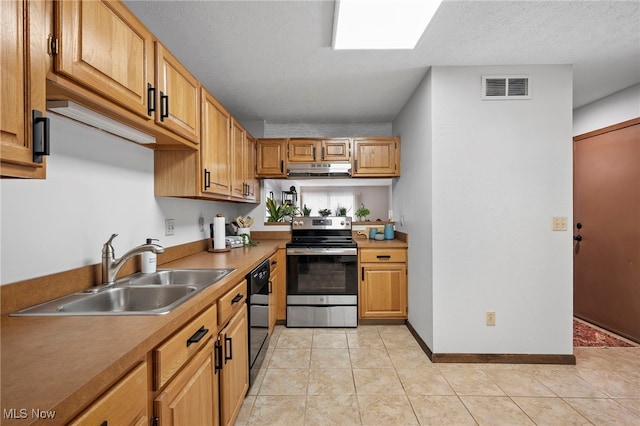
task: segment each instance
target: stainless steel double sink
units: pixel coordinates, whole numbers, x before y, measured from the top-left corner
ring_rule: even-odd
[[[113,285],[93,288],[56,299],[11,313],[10,316],[62,316],[117,315],[161,315],[167,313],[208,287],[214,284],[236,269],[168,269],[149,274],[138,273],[116,281]]]

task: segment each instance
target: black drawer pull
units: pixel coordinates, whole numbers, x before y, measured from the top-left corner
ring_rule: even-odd
[[[210,330],[204,328],[204,326],[200,326],[202,327],[188,339],[186,343],[188,348],[191,344],[195,343],[198,343],[209,331]]]
[[[238,293],[231,301],[231,303],[232,305],[239,302],[239,301],[243,299],[244,296],[242,294]]]
[[[376,257],[379,259],[390,259],[391,257],[391,255],[377,255]]]
[[[225,335],[225,358],[224,356],[225,363],[233,358],[232,351],[233,344],[232,343],[232,338],[226,337]],[[229,343],[228,347],[227,343]],[[228,357],[227,355],[228,352]]]

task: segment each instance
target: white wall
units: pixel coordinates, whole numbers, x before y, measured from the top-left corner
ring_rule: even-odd
[[[409,233],[408,268],[409,273],[408,290],[409,294],[408,307],[408,317],[411,324],[429,347],[433,350],[433,313],[434,309],[433,290],[432,204],[432,122],[431,71],[429,70],[416,90],[393,123],[393,133],[401,137],[401,177],[394,180],[392,208],[396,222],[396,230]]]
[[[573,136],[578,135],[636,118],[640,117],[640,83],[574,110],[573,125]]]
[[[158,238],[161,245],[168,247],[209,237],[208,225],[217,213],[235,217],[238,208],[237,204],[154,197],[153,151],[49,113],[51,120],[51,155],[47,160],[47,180],[0,180],[1,201],[0,282],[4,284],[63,271],[101,262],[101,246],[114,232],[119,234],[113,243],[117,257],[149,237]],[[173,218],[176,222],[175,236],[164,236],[164,218]],[[198,217],[205,218],[205,232],[199,232]]]
[[[433,289],[433,324],[414,324],[426,318],[410,314],[410,321],[417,330],[433,326],[432,350],[437,353],[497,353],[572,354],[572,232],[551,232],[551,217],[565,215],[572,224],[572,72],[570,66],[514,66],[509,67],[433,67],[430,78],[430,110],[423,101],[404,109],[393,128],[403,139],[403,176],[394,189],[394,209],[400,193],[411,194],[416,182],[431,184],[431,192],[425,190],[425,197],[431,196],[431,232],[413,232],[429,226],[429,222],[413,225],[408,218],[411,213],[404,209],[411,239],[432,238],[432,271],[425,265],[410,264],[410,290],[420,286],[426,274],[432,273]],[[529,74],[532,82],[532,99],[515,101],[484,101],[480,99],[481,76],[486,74]],[[405,140],[408,132],[415,141],[431,139],[431,180],[426,169],[410,180],[411,167],[405,160],[428,155],[428,147]],[[496,311],[496,327],[485,326],[485,311]],[[419,87],[426,104],[429,99],[429,83]],[[431,126],[416,119],[416,115],[431,114]],[[420,207],[428,209],[429,203],[423,200]]]

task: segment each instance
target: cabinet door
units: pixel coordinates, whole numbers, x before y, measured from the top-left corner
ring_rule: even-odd
[[[350,140],[346,138],[340,139],[328,139],[322,140],[320,158],[323,161],[338,161],[342,162],[351,160],[351,145]]]
[[[230,138],[230,115],[214,97],[202,88],[202,135],[200,148],[202,169],[201,177],[202,181],[201,192],[224,195],[230,195],[231,189],[231,161]]]
[[[94,403],[82,414],[70,423],[70,426],[93,425],[120,425],[127,426],[148,425],[147,398],[148,391],[147,386],[147,365],[144,361],[103,396]]]
[[[246,142],[246,133],[243,127],[233,119],[232,121],[231,131],[232,149],[232,171],[231,186],[232,196],[239,198],[244,198],[246,193],[245,171],[244,166],[246,155],[245,151],[247,147]]]
[[[259,199],[259,184],[256,178],[256,146],[254,138],[247,134],[245,140],[245,160],[243,164],[245,173],[246,191],[245,197],[247,201],[254,202]]]
[[[287,155],[288,162],[295,163],[306,163],[315,162],[319,154],[317,151],[318,145],[318,140],[314,139],[290,139],[288,145],[288,157]]]
[[[278,265],[277,254],[273,254],[270,259],[271,268],[270,272],[269,293],[269,313],[268,326],[269,334],[271,334],[276,323],[277,317],[277,298],[278,296],[277,291],[279,287],[280,283],[278,275],[278,272],[280,268]]]
[[[257,176],[262,177],[286,177],[286,139],[258,139],[256,143],[257,156],[256,167]]]
[[[44,49],[46,35],[42,34],[44,27],[43,2],[12,1],[2,1],[2,13],[0,17],[0,35],[2,39],[2,48],[0,55],[0,176],[16,177],[45,178],[45,159],[40,163],[34,162],[33,153],[33,120],[32,109],[44,114],[45,108],[45,84],[46,72],[44,62],[46,53]],[[37,123],[38,127],[49,126],[47,122]],[[28,44],[31,37],[32,45]]]
[[[186,138],[195,143],[199,143],[200,131],[199,97],[200,85],[196,78],[160,43],[156,41],[157,85],[158,92],[157,96],[158,104],[156,110],[156,123]]]
[[[354,161],[353,176],[367,177],[400,176],[400,171],[399,142],[397,138],[355,138],[353,142]]]
[[[248,358],[248,337],[247,308],[245,303],[241,309],[221,332],[219,337],[224,353],[220,375],[221,425],[232,425],[240,409],[248,388],[249,371]]]
[[[194,425],[218,425],[218,393],[217,378],[214,367],[213,339],[209,339],[206,345],[173,380],[169,383],[161,394],[155,399],[155,414],[158,418],[160,425],[167,426]]]
[[[277,309],[276,310],[276,320],[286,321],[286,253],[286,249],[279,249],[277,253],[277,259],[278,263],[277,276],[278,278],[277,285],[273,287],[275,288]]]
[[[372,264],[362,264],[362,271],[361,284],[359,297],[360,301],[360,314],[361,318],[407,318],[407,272],[405,264],[386,264],[382,265]]]
[[[58,24],[57,32],[60,50],[55,59],[55,68],[56,72],[143,117],[149,118],[153,115],[149,107],[155,104],[148,85],[154,83],[153,54],[153,36],[121,2],[105,1],[56,1]]]

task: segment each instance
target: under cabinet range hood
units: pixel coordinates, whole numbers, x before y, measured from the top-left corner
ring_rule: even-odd
[[[351,177],[351,163],[313,163],[309,164],[288,164],[288,176],[293,177]]]

